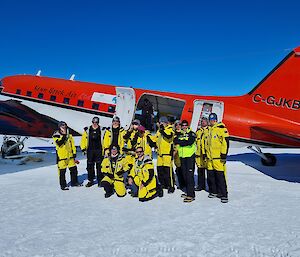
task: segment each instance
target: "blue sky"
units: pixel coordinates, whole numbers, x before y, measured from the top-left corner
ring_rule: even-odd
[[[42,70],[42,75],[61,78],[69,78],[74,72],[76,80],[178,92],[208,95],[240,95],[248,92],[276,65],[295,47],[300,45],[300,20],[299,15],[300,1],[225,1],[142,1],[88,1],[6,1],[1,1],[0,30],[0,56],[1,60],[0,77],[18,74],[35,74],[38,70]]]

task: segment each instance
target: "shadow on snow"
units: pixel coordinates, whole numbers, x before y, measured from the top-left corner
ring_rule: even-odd
[[[242,162],[247,165],[254,168],[260,172],[277,180],[284,180],[289,182],[293,182],[300,183],[300,154],[288,153],[274,154],[277,159],[276,165],[272,167],[268,166],[261,165],[260,157],[253,153],[245,153],[243,154],[237,154],[228,156],[228,161],[237,161]]]

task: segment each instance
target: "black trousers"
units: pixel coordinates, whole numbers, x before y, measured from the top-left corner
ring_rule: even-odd
[[[181,167],[176,167],[176,170],[175,170],[177,177],[178,181],[178,185],[180,189],[183,189],[185,186],[185,182]]]
[[[198,187],[200,190],[204,190],[206,189],[205,184],[206,180],[205,182],[205,170],[207,169],[203,168],[199,168],[197,169],[198,177]]]
[[[217,194],[221,197],[228,197],[227,185],[225,175],[223,171],[209,170],[207,172],[207,177],[209,189],[209,193]]]
[[[152,118],[151,114],[146,114],[144,117],[144,121],[146,122],[144,122],[146,130],[147,130],[151,131],[152,129]]]
[[[70,172],[71,182],[71,186],[78,184],[78,171],[76,166],[69,168]],[[60,169],[59,172],[59,178],[60,186],[61,188],[65,188],[67,186],[66,179],[66,169]]]
[[[100,183],[102,184],[101,185],[104,189],[107,194],[109,194],[113,193],[114,189],[114,185],[109,183],[110,182],[104,181]]]
[[[181,167],[184,178],[184,179],[186,186],[187,196],[195,198],[195,188],[194,190],[195,185],[194,179],[195,163],[195,155],[193,155],[193,156],[185,158],[180,158],[181,162]]]
[[[157,173],[159,182],[162,187],[162,188],[167,189],[174,189],[174,173],[172,168],[171,167],[163,166],[158,166],[157,169]]]
[[[101,171],[101,165],[103,158],[102,154],[102,150],[101,149],[97,150],[88,150],[87,153],[87,165],[88,179],[89,181],[93,181],[95,177],[95,166],[96,164],[96,169],[98,184],[100,183],[104,176],[103,175]]]

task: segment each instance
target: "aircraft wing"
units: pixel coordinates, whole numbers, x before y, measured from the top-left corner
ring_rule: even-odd
[[[13,100],[8,100],[4,101],[0,101],[0,134],[9,135],[31,136],[34,137],[44,137],[48,138],[52,137],[53,132],[57,129],[57,125],[58,121],[51,118],[47,116],[41,114],[17,101]],[[71,130],[72,135],[76,136],[81,135],[73,130]]]

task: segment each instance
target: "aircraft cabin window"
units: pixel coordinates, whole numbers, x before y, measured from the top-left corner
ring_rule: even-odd
[[[108,112],[113,113],[115,112],[115,106],[109,106],[108,108]]]
[[[43,99],[44,96],[43,93],[39,93],[38,96],[39,99]]]
[[[92,109],[98,110],[99,108],[99,104],[97,103],[93,103],[92,105]]]
[[[21,90],[19,89],[17,89],[16,92],[16,94],[21,94]]]
[[[31,91],[27,91],[26,96],[27,96],[31,97],[32,96],[32,92]]]
[[[56,96],[55,95],[51,95],[50,100],[51,101],[56,101]]]
[[[78,100],[77,106],[82,107],[84,106],[84,101],[82,100]]]
[[[69,104],[70,100],[69,98],[64,98],[63,103],[65,104]]]

